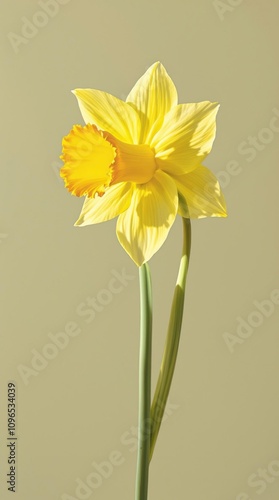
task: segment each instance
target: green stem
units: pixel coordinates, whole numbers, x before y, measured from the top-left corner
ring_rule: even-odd
[[[191,224],[189,218],[182,218],[183,222],[183,246],[182,253],[178,275],[173,298],[172,306],[164,352],[158,379],[151,408],[151,423],[152,421],[150,444],[150,460],[151,460],[164,413],[165,408],[174,372],[178,351],[183,314],[186,279],[188,268],[190,255],[191,241]]]
[[[149,459],[150,447],[151,422],[150,417],[151,393],[151,365],[152,343],[152,308],[151,285],[151,280],[149,267],[146,262],[139,268],[140,288],[140,301],[141,307],[140,330],[140,343],[139,366],[139,434],[138,455],[136,479],[136,485],[135,500],[147,500],[148,490]]]

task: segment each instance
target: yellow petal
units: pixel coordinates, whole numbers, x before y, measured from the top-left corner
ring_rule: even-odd
[[[183,203],[180,203],[179,208],[179,212],[182,216],[186,217],[190,215],[190,218],[219,217],[226,217],[227,215],[225,199],[218,181],[212,172],[204,166],[200,166],[188,174],[173,177],[178,189],[179,194],[183,196],[188,204],[189,214],[184,210]]]
[[[141,123],[141,133],[139,141],[141,143],[149,144],[152,137],[159,129],[163,122],[164,116],[168,113],[171,108],[177,104],[177,94],[176,87],[163,66],[160,62],[155,62],[137,82],[127,97],[126,101],[133,104],[139,112]]]
[[[69,135],[63,138],[63,153],[61,157],[65,164],[61,169],[60,173],[65,182],[67,189],[73,194],[77,196],[87,195],[92,198],[97,192],[101,195],[112,180],[113,176],[113,169],[112,165],[114,162],[116,154],[114,146],[110,142],[106,140],[102,132],[98,130],[96,126],[89,124],[83,127],[79,125],[74,126]]]
[[[102,197],[90,198],[86,198],[79,218],[75,224],[75,226],[84,226],[103,222],[111,219],[117,216],[126,210],[130,204],[133,191],[133,184],[125,182],[110,187],[107,189]]]
[[[73,92],[77,98],[80,109],[85,123],[95,124],[100,129],[109,132],[117,138],[125,142],[132,143],[137,143],[137,139],[139,134],[139,116],[132,106],[108,93],[99,90],[87,89],[76,89]]]
[[[152,179],[147,183],[140,185],[136,185],[129,208],[119,216],[117,223],[117,235],[120,243],[135,263],[139,266],[148,261],[159,249],[167,238],[170,229],[175,219],[178,207],[178,198],[177,189],[175,183],[168,175],[161,171],[157,171]]]
[[[216,115],[219,107],[218,103],[204,102],[189,104],[181,104],[172,109],[166,116],[160,131],[154,136],[150,145],[155,151],[156,162],[159,168],[170,174],[179,175],[189,172],[198,166],[208,154],[212,147],[216,131]]]

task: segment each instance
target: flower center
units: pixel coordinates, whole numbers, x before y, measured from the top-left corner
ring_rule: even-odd
[[[115,148],[116,154],[114,168],[113,179],[111,184],[115,184],[119,182],[127,181],[143,184],[147,182],[152,178],[157,167],[156,165],[154,152],[148,145],[142,144],[137,145],[125,143],[117,139],[109,133],[105,131],[104,136]]]
[[[148,182],[153,176],[156,169],[155,159],[153,150],[149,146],[141,144],[139,145],[128,144],[116,139],[112,134],[98,130],[95,125],[89,124],[83,127],[79,125],[74,126],[70,133],[63,140],[63,153],[60,158],[64,161],[64,165],[61,171],[61,175],[64,179],[66,186],[73,195],[80,196],[94,197],[97,193],[101,197],[108,186],[122,182],[134,182],[140,184]]]

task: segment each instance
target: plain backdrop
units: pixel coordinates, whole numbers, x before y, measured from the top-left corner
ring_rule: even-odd
[[[7,382],[14,381],[17,387],[17,500],[133,499],[136,462],[135,441],[137,422],[139,323],[138,270],[119,244],[115,232],[115,220],[100,225],[74,228],[83,200],[70,196],[59,177],[61,141],[74,124],[83,123],[72,88],[93,88],[104,90],[124,99],[136,81],[154,61],[161,60],[177,86],[179,102],[218,101],[221,105],[217,122],[217,135],[212,152],[204,163],[221,179],[228,206],[229,218],[192,221],[193,239],[181,344],[169,403],[150,469],[150,500],[277,500],[279,492],[278,315],[278,138],[279,134],[278,65],[278,1],[143,0],[1,1],[1,141],[0,248],[1,258],[0,495],[3,500],[12,498],[7,489]],[[181,245],[181,222],[178,217],[163,248],[151,259],[154,301],[153,388],[159,370]],[[112,278],[118,275],[118,293],[108,293]],[[87,305],[87,299],[99,301],[98,311]]]

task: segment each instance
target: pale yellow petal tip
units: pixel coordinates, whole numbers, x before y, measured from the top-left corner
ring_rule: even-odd
[[[94,222],[87,221],[84,215],[84,212],[83,207],[81,211],[81,212],[78,218],[74,224],[74,227],[81,227],[89,225],[94,224]],[[89,199],[88,197],[87,199]]]
[[[220,217],[226,218],[227,216],[228,218],[228,214],[226,201],[223,193],[219,184],[220,194]]]
[[[168,74],[167,73],[165,66],[159,61],[155,61],[151,66],[147,68],[146,73],[149,74],[153,74],[157,72],[163,76]]]
[[[81,227],[83,225],[83,221],[84,222],[82,217],[79,217],[75,223],[74,222],[74,227]]]
[[[227,218],[228,216],[228,215],[227,211],[223,210],[225,211],[221,211],[217,213],[214,215],[212,216],[222,218]]]
[[[211,217],[226,218],[228,217],[227,206],[225,198],[220,186],[217,187],[219,188],[218,190],[219,192],[215,199],[215,210],[212,210],[212,214],[210,215]]]
[[[71,90],[71,93],[75,96],[78,101],[80,101],[80,98],[81,100],[84,94],[84,91],[87,91],[91,89],[86,89],[79,88]]]
[[[220,107],[220,103],[216,102],[210,102],[209,100],[209,104],[211,105],[211,111],[214,111],[215,112],[215,116],[216,116],[218,112]]]
[[[80,99],[82,99],[83,91],[85,89],[81,89],[79,88],[77,89],[71,90],[71,92],[76,98],[80,107],[80,104],[81,106]]]
[[[157,61],[153,63],[149,68],[149,70],[153,69],[162,68],[162,67],[164,68],[163,64],[159,61]]]
[[[77,100],[78,98],[78,91],[81,89],[75,89],[71,90],[71,92],[76,98]]]
[[[226,204],[223,200],[222,206],[221,203],[218,212],[211,215],[214,217],[226,218],[228,217],[227,206],[226,208]]]
[[[226,217],[224,218],[228,217],[228,213],[226,205],[223,207],[223,210],[222,217]]]
[[[218,102],[212,101],[214,102],[208,101],[203,101],[208,103],[210,112],[214,112],[214,114],[215,118],[218,112],[220,107],[220,103]]]
[[[146,261],[147,263],[147,259],[145,259],[140,249],[135,248],[131,247],[131,244],[127,242],[127,240],[126,235],[118,230],[116,232],[117,238],[120,244],[124,250],[128,255],[137,267],[141,267]]]

